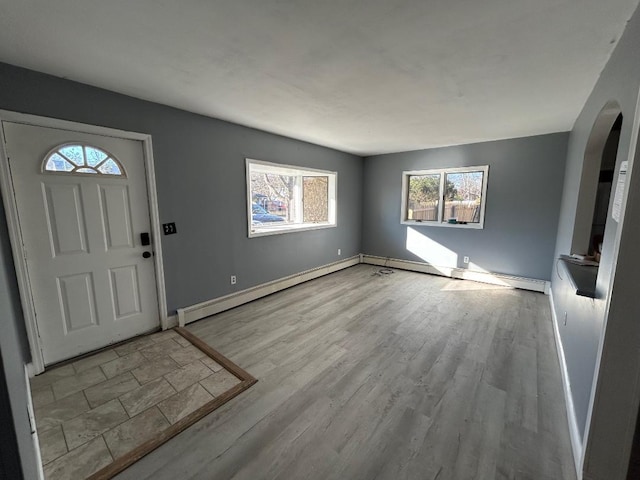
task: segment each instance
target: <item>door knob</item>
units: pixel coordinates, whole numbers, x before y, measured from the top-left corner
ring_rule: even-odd
[[[151,252],[145,251],[144,253],[143,251],[142,257],[146,259],[151,257],[152,256]]]

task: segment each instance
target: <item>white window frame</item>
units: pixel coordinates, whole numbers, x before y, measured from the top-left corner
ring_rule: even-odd
[[[402,171],[402,178],[401,220],[401,224],[420,226],[426,226],[475,229],[484,229],[484,224],[485,210],[489,165],[477,166],[421,170]],[[480,208],[480,219],[479,223],[449,223],[443,218],[445,201],[445,182],[446,174],[478,172],[483,172],[483,177],[482,194]],[[419,175],[432,175],[439,174],[440,178],[438,214],[437,220],[432,221],[412,220],[407,218],[408,210],[409,177]]]
[[[337,227],[337,172],[282,164],[246,158],[246,181],[247,203],[247,225],[249,238],[286,233]],[[253,211],[252,207],[251,174],[256,171],[267,170],[272,173],[295,176],[328,176],[328,222],[305,223],[301,222],[302,208],[296,208],[299,223],[289,223],[284,225],[264,224],[257,226],[252,225]],[[302,205],[302,189],[298,185],[294,192],[295,203]]]

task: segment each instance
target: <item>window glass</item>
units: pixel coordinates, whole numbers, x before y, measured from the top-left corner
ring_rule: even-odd
[[[304,229],[331,227],[336,225],[336,187],[337,177],[336,173],[270,163],[247,159],[249,210],[251,216],[248,236],[255,236]]]
[[[304,176],[303,181],[303,222],[328,222],[329,216],[329,203],[328,186],[329,180],[327,176]]]
[[[476,223],[480,223],[480,213],[483,185],[483,179],[484,175],[482,171],[468,171],[470,172],[447,173],[445,176],[447,186],[444,198],[444,210],[443,221],[447,222],[455,220],[457,222]]]
[[[110,175],[121,175],[122,170],[118,165],[114,159],[109,158],[102,162],[97,168],[100,173]]]
[[[437,221],[440,195],[440,183],[441,175],[438,173],[435,174],[419,175],[410,175],[408,180],[409,184],[409,188],[407,204],[407,219],[411,220],[432,221]]]
[[[449,168],[403,172],[402,191],[401,223],[420,224],[438,226],[456,226],[472,228],[483,228],[486,190],[487,184],[488,166]]]
[[[119,162],[102,150],[98,148],[86,145],[64,145],[55,149],[45,157],[43,170],[47,172],[92,174],[105,175],[124,176],[124,170]]]
[[[88,146],[85,149],[87,161],[87,164],[93,167],[101,163],[107,158],[107,154],[99,149]]]
[[[74,169],[75,165],[70,162],[59,154],[55,153],[50,155],[44,170],[53,171],[70,172]]]
[[[84,155],[82,146],[78,145],[70,145],[59,149],[59,153],[66,157],[68,159],[74,164],[78,166],[82,166],[85,165]]]

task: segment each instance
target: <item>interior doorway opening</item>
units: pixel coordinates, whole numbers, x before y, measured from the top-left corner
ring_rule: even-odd
[[[623,119],[623,115],[619,114],[610,130],[609,134],[605,142],[601,158],[591,230],[589,244],[587,254],[594,255],[598,261],[602,250],[602,242],[603,242],[613,183],[615,175],[615,168],[621,130]]]
[[[571,253],[580,254],[593,254],[600,246],[604,234],[614,173],[620,135],[623,121],[623,117],[619,103],[615,101],[609,101],[603,107],[595,121],[590,133],[585,150],[583,167],[580,184],[571,248]]]

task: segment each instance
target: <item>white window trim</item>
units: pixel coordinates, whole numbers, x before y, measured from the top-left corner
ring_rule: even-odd
[[[402,171],[402,178],[401,219],[401,224],[417,226],[425,226],[470,229],[484,229],[484,224],[485,210],[489,165],[477,166],[421,170]],[[444,186],[445,178],[445,174],[471,172],[477,172],[479,171],[483,172],[483,181],[481,202],[480,209],[480,223],[453,224],[443,221],[444,202],[445,190]],[[424,221],[407,219],[408,182],[409,176],[418,175],[428,175],[431,174],[440,174],[440,198],[438,210],[438,219],[434,221]]]
[[[247,229],[249,238],[329,228],[333,228],[337,227],[338,182],[338,172],[270,162],[248,158],[246,158],[246,183],[247,205]],[[329,221],[320,223],[304,223],[280,225],[262,225],[257,231],[252,224],[252,215],[251,176],[252,166],[258,166],[262,165],[270,167],[270,173],[275,169],[282,169],[282,173],[287,175],[324,176],[328,176],[329,180],[328,188],[329,192]],[[299,187],[296,191],[296,196],[302,195]],[[298,213],[302,216],[302,211]]]

